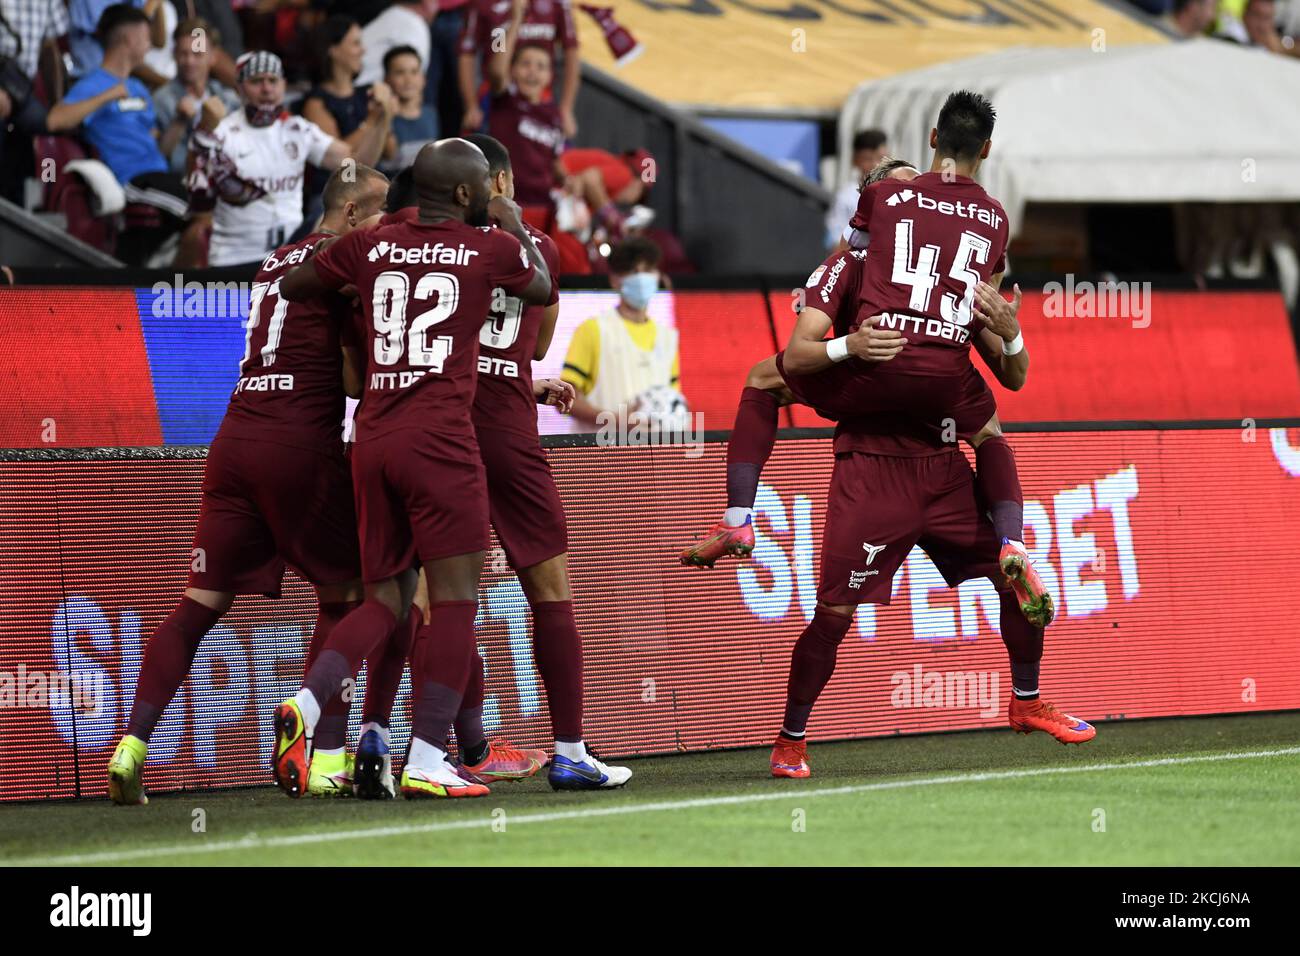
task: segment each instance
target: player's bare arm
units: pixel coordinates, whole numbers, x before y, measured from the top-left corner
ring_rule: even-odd
[[[536,270],[528,286],[517,295],[527,305],[545,305],[550,298],[552,278],[544,258],[522,223],[521,211],[518,205],[503,195],[498,195],[491,199],[488,206],[488,213],[501,229],[515,237],[520,243]]]
[[[318,274],[313,261],[308,260],[284,277],[280,285],[280,296],[291,302],[304,301],[327,291],[332,291],[332,287],[326,285]]]
[[[823,338],[832,325],[832,319],[825,313],[815,308],[806,308],[801,311],[785,353],[784,364],[787,371],[793,374],[811,374],[822,370],[852,355],[870,362],[888,361],[901,352],[907,341],[898,331],[878,328],[879,316],[869,317],[861,327],[848,335],[827,341]]]
[[[361,399],[364,389],[364,377],[365,361],[360,349],[354,346],[342,346],[342,375],[344,392],[349,398]]]
[[[533,358],[539,361],[545,358],[553,339],[559,312],[559,303],[557,302],[546,308],[539,328],[539,332]]]
[[[1027,378],[1029,359],[1021,334],[1018,315],[1022,294],[1018,285],[1013,286],[1013,298],[1009,303],[992,283],[981,283],[976,287],[973,308],[974,316],[984,326],[974,338],[975,347],[1001,385],[1013,391],[1021,389]]]

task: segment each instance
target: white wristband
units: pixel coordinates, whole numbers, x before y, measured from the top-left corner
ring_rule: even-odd
[[[827,356],[832,362],[837,363],[846,360],[849,356],[847,341],[847,336],[842,336],[831,340],[826,343],[826,348]]]
[[[1004,341],[1002,345],[1002,351],[1005,356],[1013,356],[1019,353],[1023,350],[1024,346],[1023,338],[1021,333],[1017,333],[1017,336],[1010,342]]]

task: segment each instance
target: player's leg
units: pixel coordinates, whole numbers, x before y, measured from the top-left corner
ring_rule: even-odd
[[[548,780],[555,789],[598,789],[622,786],[631,778],[631,769],[604,765],[585,744],[582,728],[583,705],[582,646],[575,619],[567,562],[567,528],[563,506],[546,458],[535,438],[497,429],[480,429],[479,446],[488,481],[491,520],[507,558],[516,572],[533,613],[533,655],[546,691],[555,744]],[[548,762],[544,752],[508,749],[501,757]],[[458,725],[456,734],[463,744],[469,740]],[[491,744],[494,758],[498,744]]]
[[[308,671],[297,694],[277,707],[275,723],[277,738],[272,767],[279,787],[291,796],[300,797],[306,789],[312,740],[324,706],[356,672],[363,658],[375,652],[400,620],[409,604],[414,582],[401,576],[414,562],[414,547],[410,530],[399,499],[392,495],[383,475],[387,444],[381,441],[360,442],[352,455],[357,516],[356,535],[365,585],[363,602],[335,623]],[[284,527],[313,528],[311,522],[334,521],[340,530],[333,537],[341,537],[347,524],[342,504],[338,508],[285,516]],[[312,568],[327,558],[323,547],[305,547],[295,555],[295,563]],[[304,481],[297,489],[298,499],[283,495],[281,504],[286,510],[317,502],[303,494]],[[330,466],[326,462],[313,460],[307,464],[320,470]],[[328,581],[319,575],[334,572],[323,570],[313,576]],[[337,489],[337,482],[331,482],[326,490]],[[315,538],[305,532],[303,538],[315,542]],[[284,548],[298,548],[286,540]]]
[[[379,651],[368,660],[368,674],[353,776],[355,795],[362,799],[390,799],[396,796],[396,785],[391,773],[391,717],[402,675],[407,663],[417,630],[424,624],[429,601],[422,570],[406,615]]]
[[[772,355],[752,367],[747,378],[727,448],[727,507],[721,520],[700,540],[682,551],[680,556],[682,564],[712,567],[717,558],[727,554],[743,557],[750,555],[754,544],[752,517],[760,476],[775,444],[780,408],[793,400]]]
[[[1023,540],[1023,496],[1014,454],[1000,427],[999,419],[995,413],[980,431],[971,438],[970,443],[975,452],[977,485],[1001,545],[999,562],[1003,573],[1019,600],[1021,612],[1032,625],[1046,627],[1054,619],[1054,601],[1031,562]]]
[[[351,705],[349,686],[346,682],[324,705],[313,736],[308,786],[308,793],[313,796],[352,796],[352,763],[346,752],[347,721]],[[346,583],[317,585],[318,611],[304,666],[304,673],[310,670],[338,623],[359,606],[363,598],[363,583],[357,578]]]
[[[115,803],[146,804],[142,773],[151,733],[190,670],[200,642],[230,607],[237,594],[279,593],[284,564],[278,556],[270,530],[258,512],[251,487],[261,479],[260,460],[248,444],[217,439],[211,447],[205,468],[200,512],[192,544],[192,557],[187,587],[179,604],[152,634],[146,646],[125,735],[116,749],[109,765],[109,793]]]
[[[1082,743],[1096,735],[1090,724],[1059,711],[1052,703],[1039,698],[1039,669],[1043,653],[1044,629],[1029,622],[1021,612],[1017,595],[1008,587],[999,567],[1000,539],[979,504],[974,478],[963,456],[952,456],[951,471],[945,476],[936,471],[926,483],[930,498],[925,514],[923,534],[919,542],[951,588],[970,578],[988,577],[999,591],[1000,609],[999,631],[1009,656],[1012,679],[1012,693],[1007,716],[1013,729],[1026,733],[1037,730],[1049,733],[1064,743]]]
[[[424,562],[429,591],[429,621],[418,630],[411,656],[413,709],[412,740],[400,783],[404,797],[450,797],[486,795],[488,788],[461,779],[448,757],[447,741],[450,728],[459,711],[476,655],[474,621],[477,609],[478,584],[485,551],[439,558]]]
[[[117,745],[108,767],[108,790],[113,802],[120,805],[142,805],[148,802],[142,779],[149,739],[158,721],[188,673],[201,640],[229,608],[235,597],[234,593],[187,588],[179,604],[158,627],[148,641],[138,679],[126,734]]]
[[[806,747],[808,720],[817,701],[834,672],[838,649],[852,624],[858,603],[889,604],[892,579],[919,535],[921,507],[915,475],[918,465],[911,459],[854,454],[837,457],[830,486],[822,546],[818,601],[813,617],[796,642],[792,654],[783,721],[771,752],[770,765],[772,776],[802,778],[811,774]]]

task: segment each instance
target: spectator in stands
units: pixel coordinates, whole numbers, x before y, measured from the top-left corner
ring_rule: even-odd
[[[411,165],[422,146],[439,138],[438,116],[423,96],[426,78],[419,55],[412,46],[395,46],[386,53],[383,60],[384,80],[393,92],[397,102],[396,110],[393,117],[391,138],[396,141],[396,151],[388,150],[391,158],[387,164],[389,169],[396,171]]]
[[[1277,7],[1274,0],[1244,0],[1244,3],[1225,3],[1221,5],[1217,37],[1261,50],[1284,55],[1300,56],[1300,48],[1296,47],[1292,38],[1281,36],[1277,26]]]
[[[625,233],[647,225],[653,218],[653,212],[640,204],[648,192],[654,160],[647,150],[628,151],[618,155],[605,150],[592,148],[565,149],[559,160],[565,175],[565,191],[582,199],[597,222],[604,227],[607,236],[613,240],[620,239]]]
[[[191,148],[191,198],[196,208],[212,210],[212,232],[208,260],[214,267],[257,261],[289,238],[303,221],[302,194],[306,163],[333,171],[347,158],[378,155],[387,126],[370,125],[370,138],[361,140],[356,150],[303,117],[288,114],[284,107],[286,88],[283,65],[278,55],[258,50],[241,56],[239,91],[244,108],[225,117],[210,137],[196,131]]]
[[[1216,0],[1174,0],[1171,10],[1166,17],[1166,23],[1180,36],[1187,39],[1205,35],[1215,18],[1216,10]]]
[[[370,85],[381,81],[385,75],[384,59],[389,50],[401,46],[414,47],[422,68],[429,61],[431,42],[430,24],[440,8],[438,0],[406,0],[394,4],[365,26],[361,37],[364,50],[363,63],[357,82],[363,85]]]
[[[476,71],[482,59],[482,70],[488,80],[488,61],[509,44],[510,49],[532,47],[546,51],[548,62],[553,63],[558,52],[563,58],[564,70],[558,105],[561,129],[566,140],[578,132],[574,109],[581,79],[577,32],[568,0],[471,0],[461,42],[459,70],[461,92],[465,105],[464,129],[478,130],[484,122]],[[543,93],[549,95],[553,72],[547,78]]]
[[[885,133],[878,129],[865,129],[856,133],[852,142],[852,170],[835,194],[825,220],[827,248],[834,248],[838,243],[843,231],[856,209],[863,177],[887,155],[887,138]]]
[[[160,148],[174,173],[183,174],[187,171],[187,158],[192,131],[204,116],[208,117],[211,130],[228,113],[240,108],[239,96],[210,75],[214,46],[219,43],[219,34],[205,20],[194,18],[180,23],[174,33],[174,54],[178,76],[153,94]]]
[[[602,412],[626,417],[637,412],[638,399],[646,390],[658,386],[678,387],[679,371],[678,337],[676,330],[653,322],[646,310],[660,283],[658,246],[646,238],[632,238],[614,246],[609,255],[610,284],[619,294],[618,306],[581,324],[576,330],[567,351],[562,378],[573,385],[578,394],[570,413],[577,422],[594,429],[600,426]]]
[[[460,44],[468,7],[472,0],[441,0],[439,10],[431,26],[431,43],[426,72],[425,101],[434,108],[439,118],[439,128],[450,133],[461,130],[466,103],[462,100],[459,75]]]
[[[20,201],[21,183],[32,167],[31,137],[45,131],[47,112],[42,102],[33,94],[43,50],[69,31],[69,19],[63,0],[0,0],[0,154],[4,163],[0,170],[0,186],[7,198]],[[57,65],[60,61],[56,54],[46,62]]]
[[[131,264],[141,264],[171,235],[183,228],[187,215],[186,191],[180,176],[171,172],[158,144],[154,109],[147,87],[131,74],[140,66],[151,43],[149,18],[140,8],[125,3],[108,6],[99,20],[97,35],[104,52],[100,66],[84,75],[50,111],[47,124],[51,132],[70,132],[79,129],[124,188],[128,202],[155,206],[162,214],[159,226],[127,231],[119,238],[117,256]]]
[[[357,163],[376,167],[382,158],[394,158],[396,147],[392,147],[392,155],[384,157],[389,150],[388,138],[396,103],[390,89],[382,81],[370,86],[357,86],[354,81],[361,71],[364,54],[361,28],[352,16],[337,13],[327,18],[315,31],[313,45],[316,61],[316,85],[309,90],[303,102],[302,115],[330,136],[347,142]],[[321,194],[330,172],[319,168],[311,171],[307,183],[304,226],[309,230],[321,213]]]
[[[97,27],[105,10],[115,4],[110,0],[69,0],[68,5],[70,20],[69,47],[73,62],[73,74],[79,78],[98,68],[104,56],[104,49],[99,38]],[[149,25],[150,44],[146,54],[156,48],[160,49],[169,43],[163,6],[166,0],[130,0],[127,4],[142,10]],[[166,81],[148,66],[146,57],[136,66],[134,75],[152,88]]]
[[[522,22],[522,7],[516,6],[514,19],[507,30],[501,51],[491,53],[485,60],[492,93],[488,133],[504,144],[510,153],[515,180],[515,200],[531,216],[530,221],[542,228],[554,209],[552,190],[564,179],[564,171],[559,162],[565,143],[562,115],[556,104],[543,97],[552,77],[551,55],[545,47],[534,45],[516,46],[517,31]]]

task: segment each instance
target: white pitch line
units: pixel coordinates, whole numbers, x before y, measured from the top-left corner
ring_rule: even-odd
[[[763,802],[824,797],[917,787],[992,781],[1075,773],[1116,771],[1211,762],[1264,758],[1300,754],[1300,746],[1281,749],[1166,758],[1141,761],[970,773],[804,790],[793,790],[609,806],[506,816],[508,826]],[[114,851],[0,861],[0,866],[66,866],[137,861],[178,855],[212,853],[336,842],[357,839],[373,839],[489,827],[496,821],[490,816],[481,818],[321,832],[263,838],[251,833],[239,839]]]

